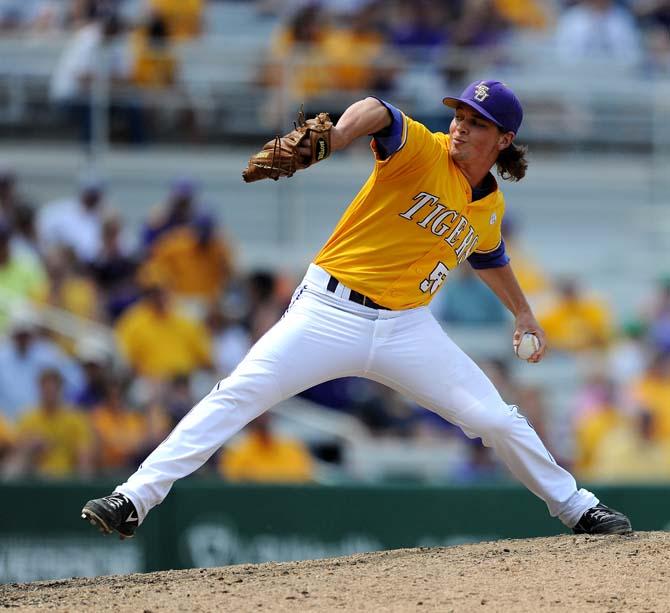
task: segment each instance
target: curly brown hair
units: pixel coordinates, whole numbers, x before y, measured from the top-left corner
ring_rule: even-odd
[[[511,143],[510,146],[500,152],[496,161],[497,172],[503,180],[519,181],[525,176],[528,165],[528,160],[526,159],[527,147]]]

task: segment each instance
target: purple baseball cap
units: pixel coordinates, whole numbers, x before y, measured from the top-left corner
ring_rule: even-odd
[[[443,103],[452,108],[457,108],[459,104],[465,104],[493,122],[507,132],[510,131],[516,134],[522,122],[523,114],[521,103],[511,89],[501,82],[493,80],[486,80],[473,82],[465,89],[459,98],[445,97]]]

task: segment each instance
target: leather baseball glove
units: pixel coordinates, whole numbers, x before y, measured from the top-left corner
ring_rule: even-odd
[[[266,143],[260,151],[252,156],[242,174],[245,183],[269,178],[277,181],[281,177],[291,177],[297,170],[305,168],[328,157],[331,151],[330,134],[333,124],[327,113],[320,113],[313,119],[305,120],[304,113],[301,106],[294,130],[282,137],[278,136]]]

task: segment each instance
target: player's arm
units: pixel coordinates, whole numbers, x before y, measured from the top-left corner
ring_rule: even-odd
[[[368,97],[353,104],[347,108],[331,131],[331,146],[333,151],[344,149],[355,140],[360,137],[377,133],[391,125],[392,117],[387,107],[376,98]]]
[[[327,158],[335,150],[343,149],[359,136],[378,133],[392,123],[392,111],[377,99],[369,97],[355,103],[345,110],[336,127],[333,125],[327,113],[319,113],[314,119],[305,119],[304,114],[300,111],[294,130],[282,137],[278,136],[266,143],[260,151],[252,155],[242,174],[243,180],[248,183],[264,179],[277,180],[281,177],[291,177],[295,172]]]
[[[530,307],[512,269],[508,262],[501,266],[487,267],[473,267],[478,275],[515,317],[515,329],[513,337],[514,347],[518,346],[523,334],[528,332],[536,335],[540,343],[540,349],[527,361],[534,362],[539,362],[544,355],[547,347],[545,334]]]

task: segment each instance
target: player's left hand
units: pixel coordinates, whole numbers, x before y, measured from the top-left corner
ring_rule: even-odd
[[[269,178],[275,180],[284,177],[291,177],[298,170],[304,169],[315,163],[327,158],[331,152],[330,134],[333,125],[327,113],[319,113],[315,118],[306,120],[301,107],[294,130],[282,137],[278,136],[266,143],[262,150],[252,156],[242,174],[245,183]]]
[[[548,348],[547,343],[546,336],[544,331],[535,317],[532,312],[522,312],[517,315],[515,325],[515,330],[513,336],[513,346],[515,351],[521,340],[522,336],[526,333],[534,334],[539,339],[539,349],[526,361],[532,363],[536,363],[542,360]]]

